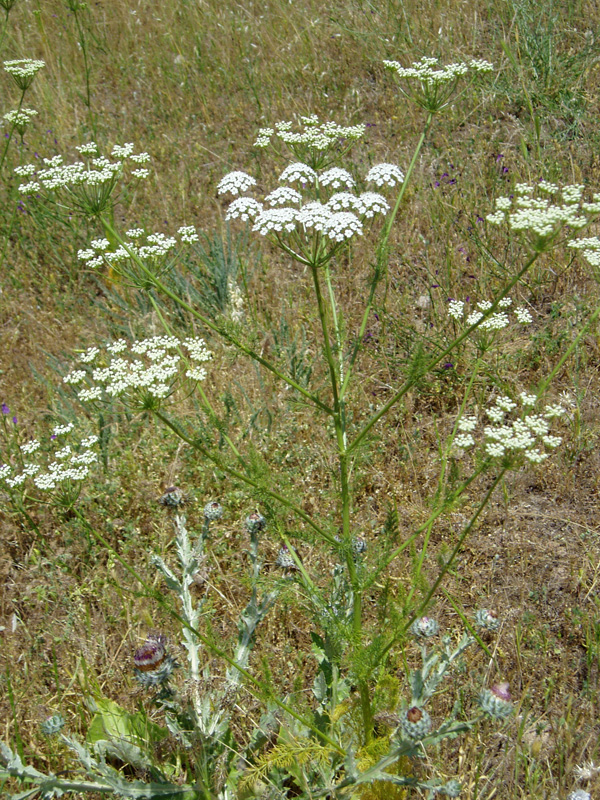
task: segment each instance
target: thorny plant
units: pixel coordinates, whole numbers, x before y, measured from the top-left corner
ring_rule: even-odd
[[[219,181],[218,193],[234,195],[225,217],[250,223],[254,232],[304,267],[310,279],[328,389],[316,391],[300,384],[247,342],[239,328],[208,318],[170,288],[167,280],[180,248],[197,240],[193,227],[179,228],[179,239],[141,230],[117,231],[110,216],[110,199],[122,175],[122,161],[132,156],[132,145],[115,146],[116,164],[98,156],[94,144],[83,147],[92,164],[69,167],[54,159],[39,173],[35,166],[20,168],[29,180],[21,189],[34,205],[38,195],[66,204],[97,221],[104,234],[79,254],[91,269],[106,265],[126,283],[147,294],[166,335],[142,344],[108,343],[105,356],[95,347],[85,355],[92,366],[69,373],[65,381],[79,386],[79,400],[101,406],[107,396],[120,398],[126,407],[151,413],[194,451],[249,488],[266,511],[282,542],[277,562],[301,589],[306,607],[316,622],[312,645],[320,667],[313,691],[317,706],[296,705],[292,697],[280,698],[271,681],[254,677],[247,659],[254,630],[275,599],[267,594],[258,600],[260,514],[249,527],[253,594],[241,620],[238,644],[233,656],[201,630],[202,603],[193,603],[189,587],[202,563],[207,533],[192,545],[180,512],[174,516],[180,577],[164,561],[155,561],[183,607],[166,606],[183,625],[191,684],[188,728],[169,728],[185,752],[189,737],[206,735],[207,720],[225,720],[223,696],[200,693],[203,653],[218,654],[228,666],[224,686],[241,683],[266,702],[268,714],[274,714],[270,754],[259,749],[239,764],[252,793],[266,779],[268,796],[339,797],[367,793],[374,782],[423,788],[430,795],[459,796],[458,781],[422,780],[417,762],[430,745],[469,729],[474,721],[458,706],[437,728],[425,706],[473,638],[465,636],[457,644],[445,637],[440,648],[430,652],[423,643],[421,668],[409,673],[410,700],[399,701],[400,687],[393,699],[380,689],[386,675],[397,668],[393,653],[411,632],[423,641],[437,633],[437,625],[425,614],[464,543],[505,474],[527,460],[540,464],[561,440],[550,432],[551,421],[563,411],[548,402],[544,413],[532,413],[554,377],[600,314],[597,308],[538,388],[506,385],[485,410],[472,391],[479,364],[474,364],[448,445],[441,448],[440,475],[429,518],[399,546],[390,546],[369,559],[355,516],[352,479],[356,458],[375,427],[414,385],[466,341],[504,326],[509,294],[545,251],[587,226],[598,216],[599,201],[585,202],[580,187],[564,187],[560,202],[548,200],[560,190],[540,185],[541,199],[531,187],[517,187],[516,198],[500,199],[489,223],[504,224],[523,240],[527,255],[511,276],[462,323],[463,308],[457,300],[447,309],[460,328],[445,346],[417,364],[387,402],[363,421],[353,412],[351,389],[369,315],[385,268],[391,230],[434,115],[451,102],[458,80],[467,73],[488,72],[490,64],[474,61],[441,69],[430,59],[404,70],[395,62],[388,63],[401,81],[416,81],[416,88],[404,91],[428,112],[423,131],[405,173],[394,164],[376,164],[363,176],[336,164],[365,130],[360,126],[343,127],[306,116],[299,132],[288,122],[260,131],[256,146],[293,156],[278,177],[281,185],[258,198],[247,195],[258,183],[246,172],[234,171]],[[205,367],[191,366],[183,379],[181,373],[187,359],[158,299],[163,296],[264,368],[322,416],[325,429],[330,429],[338,469],[334,521],[320,520],[266,478],[244,455],[201,383]],[[336,291],[341,261],[358,236],[373,236],[382,218],[359,334],[353,342],[348,339]],[[237,778],[209,786],[206,770],[186,761],[185,776],[194,783],[174,789],[161,772],[157,783],[128,782],[84,748],[65,738],[90,775],[112,775],[104,789],[132,797],[190,793],[195,797],[228,797]],[[453,505],[480,474],[489,471],[494,477],[433,582],[425,581],[424,566],[436,520]],[[403,600],[389,605],[374,631],[365,610],[365,599],[389,565],[422,538],[409,591]],[[329,549],[338,563],[328,584],[307,571],[281,518],[283,512],[294,516],[303,536]],[[165,686],[174,666],[163,637],[156,634],[138,655],[138,670],[147,684],[161,684],[166,694],[160,702],[173,702]],[[482,447],[475,448],[471,473],[456,486],[447,480],[452,453],[472,447],[480,415],[495,423],[484,428]],[[481,687],[480,708],[499,719],[512,710],[506,682]],[[196,426],[177,416],[174,402],[180,380],[206,418]],[[17,756],[4,752],[10,774],[39,783],[50,779],[28,770]],[[366,181],[386,192],[399,186],[394,204],[379,192],[355,190]],[[227,748],[239,748],[219,724],[212,733]],[[482,610],[477,620],[490,630],[498,626],[493,613]],[[159,603],[166,604],[124,560],[114,554]],[[211,424],[231,456],[214,446]],[[269,727],[263,719],[251,738],[264,736]],[[382,713],[386,715],[393,733],[381,734]],[[528,323],[524,310],[516,320]],[[165,713],[181,713],[164,705]],[[100,533],[92,532],[108,548]]]

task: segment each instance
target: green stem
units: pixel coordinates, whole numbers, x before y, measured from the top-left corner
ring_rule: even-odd
[[[434,118],[434,114],[429,113],[423,131],[415,149],[391,214],[388,218],[379,244],[376,253],[376,260],[374,276],[370,286],[369,297],[363,315],[358,335],[356,339],[353,351],[349,361],[346,374],[343,379],[340,394],[344,398],[351,376],[353,367],[361,347],[372,306],[377,286],[385,271],[385,259],[389,239],[393,225],[417,161],[418,157]]]
[[[475,323],[470,326],[439,354],[430,359],[415,375],[408,379],[399,391],[377,412],[371,418],[347,448],[348,454],[355,450],[371,429],[411,388],[422,376],[426,374],[437,364],[444,359],[491,315],[496,311],[500,302],[522,278],[539,256],[536,251],[528,260],[524,266],[507,285],[503,291],[498,295],[487,312]]]
[[[456,544],[449,558],[440,571],[434,583],[421,603],[417,611],[412,614],[404,626],[404,632],[408,629],[414,620],[421,615],[427,608],[432,598],[462,547],[465,540],[479,517],[487,505],[493,493],[509,468],[505,466],[501,470],[486,493],[473,516],[463,531]]]
[[[217,458],[197,440],[193,439],[182,430],[178,424],[171,420],[159,409],[152,412],[180,438],[212,462],[220,469],[235,478],[249,485],[272,498],[291,510],[325,540],[334,546],[337,544],[334,538],[317,525],[302,509],[280,494],[269,489],[250,477],[231,468]]]
[[[240,666],[237,662],[194,627],[178,613],[159,591],[152,588],[138,573],[87,520],[78,510],[74,509],[77,516],[89,529],[92,534],[119,562],[140,584],[147,593],[147,597],[152,597],[169,615],[197,637],[204,645],[234,668],[248,681],[259,689],[264,694],[266,687],[246,669]],[[268,696],[276,705],[312,731],[318,737],[331,746],[341,755],[345,755],[345,751],[332,739],[274,695],[268,689]]]
[[[244,345],[231,334],[219,327],[170,290],[152,273],[138,256],[132,251],[107,220],[101,217],[100,221],[105,228],[127,252],[130,257],[143,272],[154,287],[167,296],[210,329],[229,342],[271,372],[278,378],[293,388],[330,416],[334,411],[328,406],[293,380],[279,371],[276,367],[250,348]]]
[[[386,225],[377,251],[378,261],[385,253],[393,225],[409,181],[417,161],[419,154],[434,118],[434,114],[429,111],[425,125],[414,152],[392,212],[387,219]]]

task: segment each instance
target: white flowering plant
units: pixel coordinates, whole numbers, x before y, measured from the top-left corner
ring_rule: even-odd
[[[71,510],[81,493],[83,484],[98,461],[97,445],[99,440],[97,435],[78,436],[74,423],[57,424],[48,432],[35,438],[26,438],[16,416],[10,417],[9,406],[2,404],[2,441],[0,449],[0,505],[24,518],[29,526],[39,534],[38,527],[30,512],[33,505],[52,505],[63,510]]]
[[[461,79],[468,75],[472,77],[493,72],[494,68],[490,62],[480,59],[471,59],[467,61],[441,65],[436,57],[426,57],[408,67],[403,67],[399,62],[391,60],[384,61],[384,66],[393,72],[398,81],[398,85],[402,93],[431,114],[435,114],[456,100],[455,91]]]
[[[91,142],[77,147],[81,159],[66,164],[60,155],[43,159],[43,168],[39,169],[36,164],[24,164],[15,168],[15,174],[26,180],[18,186],[19,192],[31,202],[39,197],[60,209],[66,206],[88,217],[97,217],[103,213],[109,213],[118,198],[115,191],[120,179],[126,174],[138,182],[148,178],[150,173],[146,165],[151,160],[147,152],[135,153],[133,144],[127,143],[123,145],[115,144],[110,152],[110,156],[102,155],[95,143]]]
[[[492,336],[509,325],[530,323],[528,309],[512,310],[508,294],[556,239],[558,231],[582,229],[597,209],[586,209],[575,191],[563,193],[563,203],[532,204],[535,214],[523,219],[502,202],[492,223],[507,219],[518,231],[531,232],[529,258],[493,296],[465,315],[465,301],[453,300],[447,312],[460,329],[412,372],[378,409],[360,410],[353,391],[365,329],[377,288],[386,268],[391,231],[434,114],[450,102],[459,79],[469,72],[489,72],[489,64],[472,61],[441,69],[430,59],[405,72],[395,61],[388,64],[402,80],[417,80],[420,86],[414,99],[430,113],[407,168],[385,162],[360,173],[354,163],[339,163],[365,129],[304,118],[299,133],[287,122],[260,131],[256,144],[265,151],[272,144],[281,156],[286,147],[294,158],[279,172],[277,187],[261,193],[258,179],[236,168],[217,183],[218,196],[232,196],[225,215],[227,222],[243,225],[307,269],[314,310],[315,366],[320,388],[303,385],[239,333],[208,318],[162,279],[175,265],[180,245],[193,244],[198,236],[193,226],[179,228],[178,238],[134,228],[119,233],[110,214],[111,197],[123,172],[98,157],[93,145],[81,151],[92,165],[65,169],[61,160],[47,164],[48,173],[23,172],[40,190],[61,191],[62,201],[96,220],[103,232],[78,254],[91,269],[105,264],[148,297],[165,334],[133,343],[119,340],[87,350],[64,379],[82,403],[122,402],[126,408],[147,412],[167,427],[198,456],[251,493],[266,516],[256,512],[247,519],[252,595],[240,622],[235,647],[222,646],[202,628],[202,602],[195,602],[192,584],[203,592],[210,584],[203,572],[208,533],[193,543],[180,513],[175,520],[178,572],[162,557],[153,560],[181,605],[167,605],[121,557],[121,563],[159,604],[183,624],[191,708],[185,725],[167,713],[167,726],[184,751],[192,748],[189,740],[225,744],[227,768],[236,747],[226,723],[227,692],[201,694],[203,671],[215,653],[227,664],[226,683],[241,682],[265,702],[270,721],[260,720],[253,733],[277,745],[272,758],[266,750],[235,766],[250,775],[250,793],[267,776],[275,798],[290,782],[296,797],[342,796],[374,781],[455,797],[461,791],[457,781],[419,781],[402,758],[416,759],[443,740],[466,730],[471,722],[457,722],[459,708],[436,727],[427,705],[472,641],[467,635],[456,644],[447,639],[434,653],[422,641],[440,630],[426,613],[466,540],[507,471],[527,462],[539,466],[561,442],[550,427],[559,407],[532,410],[585,331],[576,337],[544,384],[515,401],[507,389],[482,415],[466,391],[427,519],[403,541],[369,550],[354,482],[360,452],[375,427],[413,387],[472,335]],[[175,336],[158,296],[166,296],[192,318],[265,369],[320,418],[332,450],[334,498],[320,516],[306,504],[292,479],[281,489],[249,443],[247,455],[218,414],[206,385],[208,352],[204,341]],[[280,547],[275,565],[284,570],[283,583],[299,594],[319,627],[312,638],[319,671],[311,692],[281,697],[271,677],[256,678],[248,659],[255,629],[276,599],[258,592],[260,534],[267,518]],[[492,479],[435,576],[426,581],[424,565],[435,523],[485,470],[493,471]],[[370,236],[374,252],[357,335],[349,336],[339,298],[343,295],[345,257],[360,237]],[[161,634],[150,636],[134,659],[140,685],[160,689],[164,712],[172,711],[167,685],[176,665]],[[379,682],[405,645],[409,630],[421,642],[422,668],[410,671],[410,700],[385,703]],[[124,796],[194,795],[195,788],[182,782],[177,790],[162,772],[157,786],[117,780],[102,760],[72,745],[89,774],[102,775]],[[420,542],[412,566],[412,586],[388,607],[380,579],[394,559],[407,555]],[[473,472],[458,486],[448,487],[446,469],[450,451],[474,449],[479,435],[481,443]],[[508,718],[513,709],[506,682],[480,689],[480,708],[498,719]],[[204,770],[185,760],[204,797],[231,798],[240,774],[214,788],[214,762]],[[319,574],[318,562],[300,558],[298,543],[317,544],[335,564],[332,575]],[[178,415],[177,402],[197,391],[201,398],[197,415]],[[381,595],[385,610],[374,627],[367,605]],[[495,615],[484,609],[477,619],[489,633],[498,628]],[[392,732],[381,735],[377,715],[381,710],[390,714]],[[114,149],[112,158],[132,160],[132,145]],[[21,762],[10,754],[12,774],[28,777]],[[220,504],[212,503],[205,508],[205,520],[218,519]],[[394,202],[378,191],[360,191],[366,182],[383,191],[396,190]],[[174,508],[180,499],[175,489],[167,492],[163,505]],[[86,194],[95,183],[106,184],[104,196]],[[209,422],[218,430],[218,447],[206,431]],[[112,548],[97,530],[91,532],[106,548]],[[104,177],[85,178],[96,170]],[[80,791],[100,789],[80,784]]]

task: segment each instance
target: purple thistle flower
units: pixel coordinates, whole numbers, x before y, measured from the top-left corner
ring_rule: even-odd
[[[10,410],[7,404],[2,402],[1,411],[3,415],[8,415],[10,412]]]

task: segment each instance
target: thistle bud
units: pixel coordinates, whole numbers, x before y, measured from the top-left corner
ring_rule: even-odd
[[[434,619],[426,616],[415,619],[409,630],[417,637],[428,638],[438,633],[439,629],[439,623]]]
[[[505,682],[493,685],[490,689],[485,689],[480,693],[479,700],[479,704],[483,711],[494,718],[501,719],[505,718],[511,714],[513,710],[513,706],[511,700],[511,696],[509,692],[509,684]]]
[[[499,622],[498,617],[495,611],[490,611],[484,608],[476,611],[475,616],[475,625],[489,631],[496,631],[499,627]]]
[[[209,522],[215,521],[221,519],[223,512],[223,508],[217,501],[213,501],[206,504],[204,508],[204,518]]]
[[[432,722],[430,716],[426,710],[415,706],[413,706],[400,714],[400,729],[403,736],[408,739],[419,741],[425,737],[431,729]]]
[[[461,792],[462,788],[461,784],[455,779],[450,779],[447,783],[443,785],[439,791],[442,794],[448,797],[454,798],[459,797]]]
[[[246,518],[244,524],[248,532],[252,534],[259,532],[263,530],[266,524],[266,520],[261,514],[257,512],[253,512]]]
[[[144,644],[134,653],[134,675],[138,681],[147,688],[166,683],[169,679],[175,666],[175,660],[166,653],[166,637],[161,634],[151,634]]]
[[[40,729],[43,734],[49,736],[53,735],[61,731],[66,722],[60,714],[56,714],[49,717],[43,722],[40,725]]]
[[[168,508],[178,508],[183,505],[184,505],[185,501],[184,495],[182,491],[179,487],[173,486],[166,489],[165,493],[160,497],[158,502],[162,505]]]

